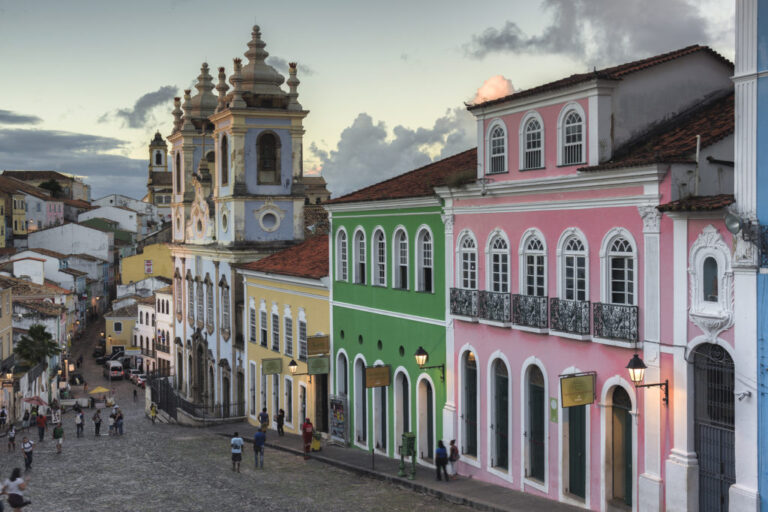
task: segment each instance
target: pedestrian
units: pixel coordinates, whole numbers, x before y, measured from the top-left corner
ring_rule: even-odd
[[[3,483],[2,492],[8,495],[8,502],[14,511],[20,511],[25,506],[31,503],[30,501],[24,499],[23,491],[26,489],[28,478],[22,478],[20,468],[14,468],[9,478]]]
[[[31,409],[29,419],[29,426],[31,427],[35,427],[38,413],[37,407],[35,406]]]
[[[450,465],[450,469],[451,479],[456,479],[458,475],[457,472],[456,465],[460,457],[459,451],[456,444],[455,440],[451,440],[449,444],[449,453],[448,460]]]
[[[137,402],[137,398],[138,394],[137,393],[137,389],[134,389],[133,392],[133,401],[136,402]]]
[[[267,408],[265,407],[264,407],[258,417],[259,423],[260,421],[261,428],[265,430],[268,428],[269,420],[269,416],[267,412]]]
[[[441,480],[441,468],[446,480],[444,481],[449,482],[449,477],[447,471],[448,454],[445,446],[442,440],[439,440],[437,448],[435,451],[435,460],[437,476],[437,480]]]
[[[8,451],[15,451],[15,440],[16,434],[15,425],[11,424],[7,434],[8,436]]]
[[[244,442],[243,440],[236,431],[230,442],[231,446],[232,470],[235,471],[240,472],[240,463],[242,459],[242,449]]]
[[[263,469],[264,451],[265,446],[266,436],[265,430],[259,429],[254,435],[253,443],[254,445],[255,467]]]
[[[33,449],[34,443],[29,439],[25,436],[22,440],[22,451],[25,464],[25,470],[29,471],[31,469],[33,457]]]
[[[79,409],[75,417],[76,431],[76,437],[82,437],[84,428],[84,416],[83,411]]]
[[[124,432],[123,433],[123,429],[124,417],[122,411],[118,409],[115,420],[115,424],[116,432],[117,434],[122,436]]]
[[[47,429],[47,417],[43,414],[37,414],[36,424],[38,429],[39,441],[43,443],[44,439],[45,433]]]
[[[108,423],[109,431],[109,435],[112,436],[114,435],[115,427],[115,414],[113,413],[109,415]]]
[[[304,446],[304,458],[305,460],[309,458],[309,455],[314,432],[314,427],[309,418],[310,417],[306,417],[304,422],[301,427],[302,437],[303,442]]]
[[[150,407],[150,417],[153,424],[155,423],[157,415],[157,407],[155,403],[152,403]]]
[[[53,430],[53,438],[56,445],[57,453],[62,453],[62,447],[64,434],[64,430],[62,424],[58,422]]]
[[[88,390],[88,383],[85,381],[84,380],[83,386],[83,390],[84,394],[87,394]]]
[[[6,423],[8,414],[5,406],[4,404],[0,410],[0,429],[6,428],[5,427]]]
[[[283,437],[284,433],[284,429],[283,429],[285,417],[285,413],[283,409],[279,409],[278,414],[276,419],[277,425],[278,435]]]
[[[25,410],[22,420],[22,426],[25,431],[29,428],[30,418],[30,414],[29,410]]]
[[[92,420],[94,423],[95,432],[95,436],[98,437],[100,434],[100,430],[102,419],[100,413],[101,412],[97,409],[92,418]]]

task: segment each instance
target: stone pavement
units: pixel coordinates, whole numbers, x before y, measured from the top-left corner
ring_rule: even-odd
[[[400,461],[354,448],[347,448],[323,442],[322,450],[311,454],[312,459],[357,474],[389,482],[398,486],[431,495],[454,504],[465,505],[479,510],[498,511],[525,511],[544,510],[556,512],[581,510],[575,507],[474,479],[461,477],[448,483],[436,480],[435,469],[417,465],[415,481],[397,476]],[[289,434],[278,436],[276,431],[270,430],[267,434],[267,447],[298,455],[303,453],[303,443],[300,436]],[[228,438],[236,429],[249,443],[257,428],[244,423],[213,426],[208,429]],[[252,456],[252,449],[248,446],[245,451]]]

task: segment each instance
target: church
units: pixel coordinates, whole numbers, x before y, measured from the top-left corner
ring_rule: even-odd
[[[219,67],[216,85],[207,64],[203,62],[195,87],[196,93],[186,90],[183,99],[175,98],[173,133],[167,137],[169,167],[172,175],[170,197],[172,236],[171,250],[174,267],[174,351],[177,393],[197,410],[215,410],[225,416],[245,415],[245,352],[243,330],[243,285],[236,273],[237,265],[259,259],[303,240],[305,197],[302,166],[303,120],[308,113],[298,101],[297,64],[290,63],[287,93],[281,86],[286,78],[265,62],[268,56],[259,26],[254,26],[245,56],[248,62],[235,58],[229,79],[224,67]]]

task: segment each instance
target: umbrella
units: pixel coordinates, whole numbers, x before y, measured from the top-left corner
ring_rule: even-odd
[[[41,397],[37,396],[32,396],[34,397],[28,397],[23,399],[23,401],[34,405],[41,406],[45,406],[48,404]]]
[[[99,394],[108,393],[109,391],[108,389],[101,386],[99,386],[89,392],[89,394]]]

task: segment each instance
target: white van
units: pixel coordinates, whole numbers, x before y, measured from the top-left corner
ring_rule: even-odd
[[[104,366],[104,377],[110,378],[112,380],[119,380],[124,378],[124,372],[123,365],[118,361],[107,361]]]

